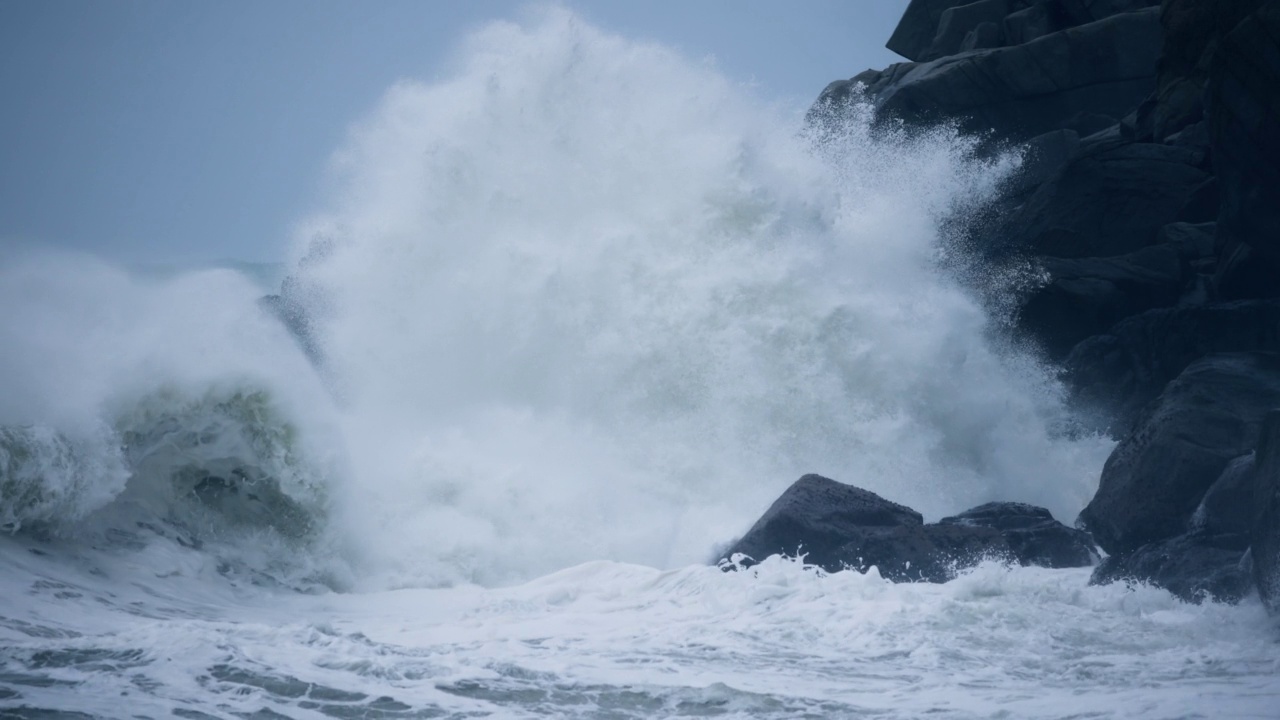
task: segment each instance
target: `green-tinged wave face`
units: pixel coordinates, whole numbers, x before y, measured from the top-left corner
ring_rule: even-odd
[[[79,520],[123,489],[128,474],[114,445],[100,437],[75,438],[48,427],[38,426],[0,426],[0,530],[13,533],[26,529],[47,529]]]
[[[268,530],[295,542],[312,538],[323,523],[326,501],[323,473],[307,464],[299,450],[297,429],[278,412],[266,390],[210,391],[199,397],[186,397],[169,388],[143,398],[131,412],[117,419],[117,428],[131,472],[129,499],[142,504],[199,537],[220,536],[245,529]]]

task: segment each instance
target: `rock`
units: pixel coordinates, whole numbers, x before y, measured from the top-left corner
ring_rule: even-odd
[[[1161,34],[1157,7],[1137,12],[1120,13],[1088,24],[1056,32],[1015,47],[978,50],[921,63],[904,63],[875,74],[858,76],[868,87],[868,95],[882,115],[918,125],[954,120],[963,131],[980,134],[994,132],[1004,141],[1018,142],[1061,127],[1064,119],[1083,113],[1123,117],[1154,89]],[[848,85],[831,85],[819,99],[819,105],[837,103],[847,97]],[[891,43],[890,47],[908,57],[925,57],[919,52],[902,52]]]
[[[1070,129],[1061,129],[1048,132],[1030,139],[1024,146],[1023,161],[1017,173],[1002,190],[1002,195],[1006,198],[1017,198],[1021,196],[1028,196],[1037,189],[1058,175],[1063,167],[1073,158],[1079,145],[1080,134]]]
[[[1272,410],[1265,419],[1258,448],[1251,501],[1253,520],[1250,534],[1252,575],[1264,605],[1274,614],[1280,614],[1280,411]]]
[[[1203,261],[1210,261],[1214,258],[1216,237],[1216,223],[1212,222],[1197,223],[1183,222],[1174,222],[1162,227],[1157,234],[1157,243],[1170,243],[1178,248],[1179,255],[1189,263],[1199,263]],[[1202,263],[1202,267],[1209,266]]]
[[[1174,304],[1178,299],[1189,276],[1189,264],[1184,258],[1182,245],[1170,242],[1145,248],[1120,257],[1078,259],[1042,258],[1040,262],[1049,282],[1032,292],[1018,312],[1018,325],[1037,340],[1050,359],[1061,360],[1083,339],[1106,331],[1122,318],[1150,309]]]
[[[1073,23],[1077,24],[1091,22],[1122,13],[1129,13],[1160,5],[1160,0],[1054,0],[1053,4],[1057,5],[1062,13]]]
[[[1020,564],[1024,566],[1037,566],[1054,568],[1085,567],[1093,565],[1097,560],[1093,542],[1087,533],[1064,525],[1056,520],[1047,509],[1027,504],[1010,502],[993,502],[976,507],[954,516],[943,518],[938,524],[990,528],[999,532]]]
[[[1217,535],[1224,534],[1247,535],[1252,529],[1254,513],[1253,498],[1255,474],[1255,453],[1251,452],[1232,460],[1209,489],[1191,518],[1190,528],[1193,532]]]
[[[1201,119],[1204,114],[1204,95],[1215,53],[1222,40],[1247,15],[1257,9],[1261,0],[1168,0],[1163,3],[1161,20],[1164,31],[1165,41],[1159,64],[1157,87],[1152,115],[1154,139],[1162,140]]]
[[[1222,248],[1212,281],[1215,295],[1222,299],[1230,300],[1280,297],[1280,259],[1269,256],[1254,246],[1241,241],[1228,232],[1221,242]]]
[[[1038,2],[1029,7],[1009,14],[1003,19],[1003,34],[1008,45],[1017,45],[1029,42],[1057,31],[1064,29],[1062,14],[1056,5],[1050,2]]]
[[[965,4],[968,0],[912,0],[903,15],[886,45],[888,49],[910,60],[921,60],[933,43],[942,13],[953,7]]]
[[[964,51],[989,47],[998,47],[1002,39],[1003,33],[999,24],[1010,13],[1011,0],[979,0],[944,9],[940,14],[934,39],[919,60],[930,60]],[[981,42],[977,39],[980,34],[986,36]],[[980,26],[987,28],[979,33]]]
[[[1248,537],[1236,534],[1217,535],[1199,534],[1186,534],[1144,545],[1126,554],[1107,557],[1094,572],[1089,583],[1096,585],[1124,581],[1148,583],[1166,589],[1183,600],[1198,603],[1208,599],[1224,602],[1238,602],[1253,586],[1244,557],[1248,546]]]
[[[1209,176],[1200,166],[1204,155],[1194,149],[1146,143],[1127,143],[1099,135],[1082,141],[1073,159],[1031,195],[1021,210],[1003,224],[998,240],[1015,251],[1062,258],[1109,257],[1133,252],[1154,242],[1160,228],[1175,220],[1196,191]]]
[[[1165,41],[1159,64],[1157,86],[1152,114],[1154,139],[1160,140],[1201,119],[1204,112],[1203,98],[1213,54],[1221,39],[1257,4],[1257,0],[1216,0],[1212,3],[1201,0],[1169,0],[1163,4],[1161,21],[1164,31]]]
[[[895,581],[916,581],[943,582],[953,577],[957,568],[970,566],[986,557],[1010,557],[1010,550],[998,531],[984,527],[924,525],[919,513],[867,491],[812,474],[804,476],[786,490],[744,536],[723,553],[727,560],[738,554],[746,555],[746,564],[775,554],[804,555],[807,562],[834,573],[849,568],[864,571],[875,565],[882,576]]]
[[[923,524],[923,517],[914,510],[887,500],[873,493],[814,474],[807,474],[790,486],[731,549],[728,554],[739,552],[757,560],[778,553],[793,555],[799,552],[807,553],[812,563],[826,566],[829,558],[855,534],[871,528],[917,527]]]
[[[1073,405],[1094,416],[1100,428],[1110,428],[1118,435],[1127,434],[1140,417],[1143,408],[1194,361],[1210,354],[1253,351],[1280,352],[1280,301],[1265,300],[1158,309],[1149,311],[1120,321],[1105,334],[1086,339],[1074,348],[1064,362],[1067,383],[1073,388]]]
[[[1220,201],[1218,181],[1216,177],[1209,177],[1192,191],[1179,214],[1177,220],[1182,222],[1197,223],[1216,222],[1219,213]]]
[[[1280,263],[1280,95],[1280,4],[1264,2],[1224,37],[1213,56],[1208,87],[1208,115],[1214,167],[1220,181],[1221,204],[1218,231],[1226,239],[1249,246],[1276,265]]]
[[[1264,416],[1269,409],[1280,404],[1280,355],[1272,353],[1239,353],[1208,356],[1191,364],[1166,389],[1146,413],[1132,434],[1120,441],[1103,468],[1098,491],[1078,519],[1103,549],[1112,554],[1125,554],[1147,544],[1179,535],[1185,530],[1207,490],[1220,477],[1230,461],[1252,450],[1258,441]]]

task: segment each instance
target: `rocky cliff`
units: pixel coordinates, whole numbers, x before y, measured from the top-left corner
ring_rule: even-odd
[[[1280,422],[1280,318],[1280,2],[1267,0],[913,0],[887,45],[909,61],[834,82],[823,91],[810,116],[818,120],[870,102],[880,122],[917,128],[945,121],[984,138],[984,152],[1021,144],[1027,154],[1022,175],[1010,183],[987,222],[971,231],[973,248],[992,262],[1026,261],[1042,269],[1045,281],[1020,300],[1015,325],[1062,368],[1079,407],[1120,441],[1102,474],[1099,490],[1078,521],[1110,555],[1094,574],[1095,583],[1134,578],[1162,585],[1187,598],[1237,599],[1257,587],[1272,610],[1280,610]]]

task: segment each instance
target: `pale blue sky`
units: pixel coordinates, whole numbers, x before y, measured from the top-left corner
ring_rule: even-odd
[[[468,30],[491,19],[519,18],[527,2],[512,0],[340,2],[336,0],[112,0],[0,0],[0,243],[31,242],[83,249],[122,262],[188,262],[222,259],[279,260],[293,224],[313,206],[328,158],[341,142],[349,125],[371,110],[384,91],[399,78],[440,78],[447,53]],[[808,0],[800,3],[727,0],[620,2],[570,0],[562,3],[600,27],[634,37],[659,41],[695,58],[713,57],[727,77],[756,83],[759,95],[803,108],[828,82],[900,60],[883,47],[908,0]]]

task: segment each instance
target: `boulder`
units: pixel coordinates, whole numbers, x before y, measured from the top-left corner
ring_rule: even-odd
[[[871,492],[814,474],[807,474],[792,484],[726,554],[741,553],[757,561],[773,554],[795,555],[804,552],[812,563],[826,566],[834,562],[838,549],[847,543],[850,537],[871,528],[919,527],[923,524],[923,516],[910,508],[891,502]]]
[[[1096,417],[1099,428],[1110,428],[1118,435],[1127,434],[1140,417],[1143,408],[1194,361],[1210,354],[1253,351],[1280,352],[1280,300],[1259,300],[1152,310],[1120,321],[1105,334],[1084,340],[1072,350],[1064,362],[1067,383],[1073,388],[1073,405]]]
[[[897,64],[884,71],[859,75],[881,116],[896,118],[911,124],[957,123],[963,131],[982,134],[994,132],[1004,141],[1019,142],[1060,127],[1065,119],[1083,113],[1120,117],[1128,113],[1154,89],[1161,38],[1158,7],[1140,11],[1117,14],[1098,21],[1052,33],[1018,46],[971,51],[926,62]],[[819,105],[842,102],[851,90],[850,81],[830,85],[819,99]],[[902,52],[891,41],[890,48],[909,57],[926,57],[921,52]]]
[[[740,564],[749,564],[775,554],[804,555],[807,562],[830,572],[852,569],[863,571],[875,565],[883,576],[892,580],[942,582],[950,579],[958,568],[972,565],[986,557],[1010,557],[1010,549],[997,530],[988,527],[951,525],[923,525],[921,514],[867,491],[814,474],[804,476],[785,491],[740,540],[730,546],[723,558],[730,561],[741,554]]]
[[[1093,541],[1086,532],[1068,527],[1055,520],[1047,509],[1027,504],[1010,502],[993,502],[976,507],[954,516],[943,518],[938,525],[992,528],[1001,534],[1013,555],[1021,565],[1060,568],[1092,566],[1098,560]]]
[[[1247,537],[1235,534],[1218,535],[1202,534],[1186,534],[1144,545],[1125,554],[1108,557],[1094,571],[1090,583],[1096,585],[1122,581],[1147,583],[1166,589],[1183,600],[1198,603],[1208,599],[1224,602],[1238,602],[1253,587],[1245,558],[1248,547]]]
[[[1280,614],[1280,411],[1273,410],[1266,416],[1258,448],[1251,503],[1253,513],[1250,536],[1252,547],[1251,553],[1252,575],[1262,601],[1271,613]]]
[[[1214,355],[1198,360],[1185,369],[1149,408],[1131,435],[1122,439],[1104,465],[1097,493],[1080,515],[1079,521],[1109,554],[1125,554],[1147,544],[1183,534],[1207,490],[1220,477],[1230,461],[1255,448],[1267,410],[1280,404],[1280,355],[1272,353],[1237,353]]]
[[[1018,312],[1018,325],[1037,340],[1051,360],[1062,360],[1080,340],[1106,331],[1122,318],[1154,308],[1168,306],[1177,302],[1189,277],[1189,265],[1184,259],[1182,245],[1171,242],[1148,247],[1120,257],[1075,259],[1043,258],[1038,262],[1049,281],[1033,291]]]

